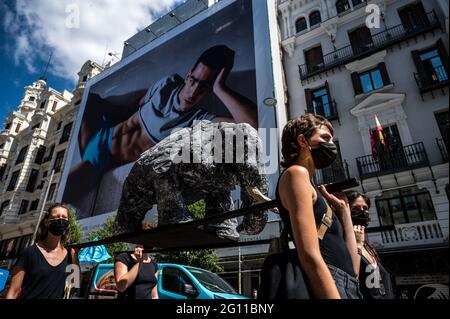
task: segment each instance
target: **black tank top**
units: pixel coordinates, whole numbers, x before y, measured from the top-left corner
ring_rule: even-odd
[[[374,267],[369,267],[370,263],[363,255],[361,259],[359,278],[360,286],[360,290],[365,300],[366,299],[394,299],[394,295],[390,273],[377,261],[377,265],[379,273],[379,277],[374,275]],[[377,278],[379,281],[377,285],[375,285]]]
[[[344,239],[344,232],[341,223],[334,212],[333,212],[332,224],[325,234],[324,238],[319,241],[321,254],[326,264],[336,267],[346,272],[352,276],[355,276],[352,264],[352,260]],[[318,189],[311,180],[312,185],[316,191],[317,195],[317,199],[313,206],[313,210],[317,228],[321,223],[323,216],[327,211],[328,207],[325,200]],[[279,194],[279,182],[282,175],[280,175],[276,190],[276,199],[278,203],[279,213],[284,225],[286,228],[292,240],[293,238],[293,234],[290,219],[289,212],[282,204]]]

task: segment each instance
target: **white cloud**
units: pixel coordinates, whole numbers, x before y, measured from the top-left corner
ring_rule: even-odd
[[[23,64],[33,74],[36,70],[37,61],[46,60],[53,49],[53,57],[50,72],[63,78],[75,81],[77,77],[77,73],[85,61],[90,59],[99,63],[103,63],[106,47],[108,52],[122,52],[123,42],[135,34],[138,29],[143,29],[181,0],[32,0],[17,0],[14,9],[3,6],[3,22],[5,30],[14,38],[14,47],[6,49],[13,52],[14,60],[17,65]],[[72,24],[79,19],[79,28],[71,28]],[[75,15],[79,12],[79,17]]]

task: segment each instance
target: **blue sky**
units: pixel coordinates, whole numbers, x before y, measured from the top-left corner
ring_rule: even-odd
[[[50,67],[46,75],[47,85],[61,92],[65,89],[72,91],[76,84],[77,73],[86,60],[92,60],[100,64],[108,61],[109,56],[105,53],[112,52],[121,54],[123,42],[177,5],[183,0],[22,0],[1,0],[0,5],[0,74],[1,78],[0,95],[0,128],[2,128],[6,117],[10,112],[16,110],[23,96],[24,87],[39,79],[44,70],[51,52],[53,56]]]

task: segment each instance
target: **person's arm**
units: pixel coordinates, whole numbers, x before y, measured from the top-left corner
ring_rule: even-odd
[[[20,267],[15,267],[17,268],[14,268],[10,286],[8,291],[6,295],[6,299],[18,299],[20,295],[22,283],[25,275],[25,271]]]
[[[280,194],[283,205],[288,209],[290,217],[294,239],[301,267],[305,270],[309,282],[312,283],[311,288],[315,297],[319,299],[341,299],[333,278],[322,256],[320,251],[318,235],[313,210],[313,191],[311,185],[308,171],[303,167],[295,166],[288,169],[280,181]]]
[[[231,114],[232,118],[218,117],[213,120],[213,122],[226,122],[247,123],[256,129],[258,128],[258,123],[256,110],[257,108],[255,104],[247,98],[232,90],[226,85],[226,80],[233,66],[234,60],[234,51],[231,51],[225,67],[221,71],[215,81],[213,88],[214,93],[223,103]]]
[[[153,288],[151,293],[152,299],[159,299],[158,290],[158,278],[159,272],[158,270],[155,274],[156,280],[157,278],[157,283],[154,288]]]
[[[120,292],[124,292],[127,288],[131,286],[136,279],[138,275],[141,268],[143,262],[142,253],[137,253],[138,248],[135,249],[136,259],[136,263],[128,272],[128,267],[121,261],[116,261],[115,263],[114,272],[117,288]]]
[[[346,197],[343,193],[332,194],[328,193],[324,185],[320,185],[319,189],[323,195],[327,200],[335,209],[337,215],[342,224],[344,233],[344,239],[346,243],[347,248],[351,256],[352,260],[353,267],[356,277],[358,277],[360,269],[361,257],[358,253],[356,238],[354,232],[353,224],[351,216],[350,206]]]

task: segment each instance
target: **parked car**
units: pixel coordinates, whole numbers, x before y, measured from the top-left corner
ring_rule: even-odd
[[[158,293],[160,299],[248,299],[247,297],[240,295],[224,280],[216,274],[206,270],[185,265],[160,263],[158,266],[159,271],[158,282]],[[115,283],[114,274],[114,264],[98,264],[93,271],[87,287],[88,287],[85,297],[89,299],[113,299],[118,297],[118,291]]]

